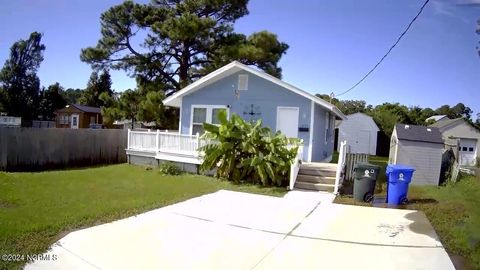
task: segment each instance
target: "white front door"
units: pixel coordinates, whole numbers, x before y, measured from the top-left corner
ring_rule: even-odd
[[[279,131],[287,137],[298,138],[298,131],[299,111],[299,107],[277,107],[277,111],[276,130]]]
[[[474,139],[460,139],[459,144],[459,165],[474,166],[476,162],[476,145],[477,141]]]
[[[71,128],[74,129],[78,129],[79,127],[79,115],[77,114],[72,114],[71,119]]]

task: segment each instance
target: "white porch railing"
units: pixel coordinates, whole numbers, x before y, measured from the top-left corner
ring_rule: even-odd
[[[303,144],[301,144],[298,148],[297,152],[297,156],[295,158],[294,162],[291,164],[290,169],[289,186],[289,190],[293,190],[295,184],[296,178],[297,178],[301,163],[301,160],[303,160]]]
[[[340,147],[338,159],[338,163],[336,173],[334,190],[334,194],[338,194],[338,192],[339,188],[343,181],[345,173],[344,174],[346,163],[347,145],[347,141],[343,141],[341,142],[340,143]]]
[[[202,140],[198,135],[186,135],[174,133],[155,131],[136,131],[128,130],[128,139],[127,146],[128,150],[134,150],[152,152],[161,152],[178,154],[196,157],[198,156],[198,148],[206,144],[206,141]]]

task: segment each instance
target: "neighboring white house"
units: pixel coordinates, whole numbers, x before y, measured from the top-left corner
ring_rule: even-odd
[[[432,122],[437,122],[451,119],[446,116],[448,115],[435,115],[430,117],[428,117],[425,121],[425,122],[434,121]]]
[[[370,116],[362,113],[356,113],[349,115],[347,115],[347,119],[340,122],[338,126],[338,141],[342,141],[346,140],[349,148],[349,153],[364,153],[372,155],[376,155],[377,141],[377,135],[379,128]]]
[[[444,144],[441,133],[438,128],[412,125],[397,124],[394,129],[391,137],[389,163],[394,164],[400,164],[412,166],[416,170],[413,177],[412,183],[420,185],[439,185],[442,157],[444,148]]]
[[[430,126],[437,127],[440,131],[447,146],[453,149],[458,160],[459,165],[466,166],[474,166],[476,163],[480,153],[480,131],[468,123],[462,118],[457,118],[455,119],[446,120],[434,123]]]

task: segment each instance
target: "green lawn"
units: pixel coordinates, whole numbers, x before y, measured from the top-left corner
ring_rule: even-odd
[[[452,256],[463,265],[459,269],[480,269],[480,182],[473,177],[465,177],[457,183],[439,187],[433,186],[411,186],[409,189],[409,203],[404,208],[423,211],[427,216],[435,229],[447,251]],[[366,206],[371,206],[365,203],[355,203],[350,195],[344,195],[335,199],[335,203],[354,204]]]
[[[150,170],[140,167],[123,164],[104,167],[35,173],[0,173],[0,254],[36,254],[46,251],[49,246],[68,232],[79,228],[86,227],[115,220],[181,201],[204,194],[224,189],[278,196],[285,195],[285,188],[267,188],[251,185],[239,185],[209,177],[186,174],[178,176],[162,176],[156,169]],[[0,269],[20,268],[22,263],[8,263],[0,260]]]

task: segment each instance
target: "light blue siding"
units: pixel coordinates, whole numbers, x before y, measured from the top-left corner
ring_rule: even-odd
[[[332,117],[330,113],[325,109],[319,105],[315,103],[314,110],[314,129],[313,127],[314,135],[312,141],[313,148],[312,149],[312,161],[320,161],[324,160],[329,157],[333,154],[333,129],[331,128],[330,138],[326,142],[326,134],[325,130],[326,126],[326,114],[329,113],[329,117]]]
[[[299,127],[310,128],[310,120],[311,100],[306,98],[269,81],[244,71],[240,71],[217,81],[197,91],[182,97],[181,128],[181,134],[191,134],[191,109],[192,105],[224,105],[229,107],[230,114],[235,113],[247,120],[251,120],[262,119],[264,125],[270,127],[274,132],[276,129],[277,106],[299,107]],[[244,91],[238,91],[239,95],[235,96],[235,90],[237,86],[239,74],[248,74],[248,90]],[[298,135],[304,142],[304,160],[308,160],[309,136],[310,131],[299,131]],[[320,122],[314,138],[315,143],[317,136],[321,141],[321,136],[324,136],[324,132],[325,122]],[[324,114],[325,110],[319,106],[317,106],[319,114]],[[318,152],[323,153],[322,149],[314,149],[313,153],[318,154]],[[325,121],[324,117],[316,120]],[[325,144],[317,146],[324,148]],[[248,114],[253,110],[254,115]],[[316,158],[311,161],[318,161]]]

